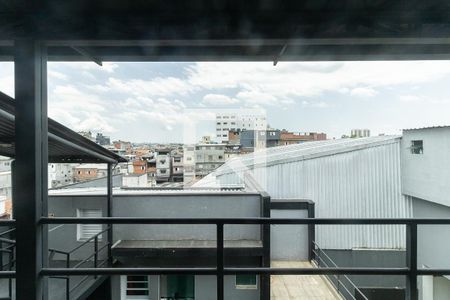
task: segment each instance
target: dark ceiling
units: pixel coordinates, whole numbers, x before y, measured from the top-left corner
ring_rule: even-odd
[[[74,1],[48,0],[24,1],[0,0],[0,47],[0,58],[12,60],[13,51],[12,44],[16,38],[29,37],[49,41],[49,60],[88,60],[94,58],[101,60],[173,60],[275,60],[282,54],[279,60],[343,60],[376,59],[442,59],[450,56],[450,1],[336,0],[279,1],[273,0],[253,1],[196,0],[162,1],[148,0],[120,1],[116,0],[102,1],[82,0]]]

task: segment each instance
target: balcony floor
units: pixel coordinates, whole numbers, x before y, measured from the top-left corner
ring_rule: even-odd
[[[271,276],[271,300],[343,300],[322,276],[314,275],[278,275],[274,276]],[[271,261],[271,267],[278,268],[313,268],[314,266],[309,261]]]

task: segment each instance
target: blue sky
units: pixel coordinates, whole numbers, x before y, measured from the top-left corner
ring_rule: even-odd
[[[197,135],[214,133],[213,112],[222,109],[263,109],[267,114],[268,123],[275,128],[297,131],[320,131],[337,138],[355,128],[370,128],[373,134],[399,134],[403,128],[407,128],[450,124],[450,61],[416,61],[414,62],[281,62],[276,67],[270,62],[257,62],[147,63],[105,63],[103,67],[90,63],[50,63],[48,68],[49,80],[49,116],[77,131],[84,130],[101,131],[115,139],[130,140],[136,142],[183,142],[187,124],[197,123]],[[0,62],[0,91],[13,96],[13,64]]]

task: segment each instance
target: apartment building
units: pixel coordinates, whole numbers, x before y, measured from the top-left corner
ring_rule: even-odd
[[[172,168],[171,150],[167,148],[160,148],[155,151],[156,155],[156,182],[159,183],[171,181],[170,180]]]
[[[229,131],[257,130],[265,130],[267,127],[267,123],[266,116],[262,114],[242,114],[235,112],[226,112],[222,113],[216,113],[216,140],[225,143],[229,141]]]
[[[109,145],[111,144],[110,137],[108,136],[106,136],[101,133],[97,133],[96,138],[96,143],[103,146]]]
[[[302,143],[302,142],[317,141],[326,140],[328,136],[324,133],[309,132],[303,133],[299,133],[289,132],[283,129],[280,133],[280,140],[279,144],[282,145],[288,145]]]
[[[53,163],[48,165],[48,187],[51,188],[59,187],[60,186],[70,184],[74,182],[74,164],[66,164],[62,163],[55,164]],[[81,182],[81,172],[77,178]]]
[[[350,135],[351,138],[357,138],[370,137],[370,130],[368,129],[352,129]]]
[[[196,144],[195,147],[195,174],[196,178],[201,178],[207,175],[220,166],[225,162],[225,144]]]
[[[148,164],[147,161],[138,159],[140,160],[135,160],[132,162],[133,168],[133,174],[145,174],[148,172],[147,165]]]
[[[188,184],[192,183],[195,179],[195,145],[185,145],[183,149],[183,162],[184,168],[183,172],[184,184]]]
[[[267,129],[265,130],[245,130],[240,133],[240,143],[243,148],[252,151],[256,149],[262,149],[271,147],[275,147],[280,145],[280,130],[272,129]]]
[[[171,181],[178,182],[183,182],[184,167],[183,160],[183,155],[178,153],[176,153],[172,155],[172,177]]]

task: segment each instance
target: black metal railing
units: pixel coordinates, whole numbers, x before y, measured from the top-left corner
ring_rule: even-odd
[[[107,228],[99,232],[88,239],[82,242],[81,244],[69,251],[66,251],[49,248],[49,260],[52,260],[56,254],[65,255],[65,265],[67,269],[76,269],[87,263],[93,263],[93,268],[100,268],[104,266],[108,261],[107,259],[99,262],[99,256],[100,252],[105,250],[111,245],[110,241],[106,241],[103,245],[99,247],[99,237],[110,229],[110,225]],[[86,282],[91,275],[86,275],[79,281],[75,285],[71,287],[71,283],[70,276],[67,275],[63,276],[50,276],[48,278],[65,280],[66,296],[66,300],[69,300],[71,293],[79,287],[85,282]],[[93,242],[94,251],[89,256],[82,260],[77,262],[75,265],[71,266],[71,257],[73,253],[87,245],[91,245],[91,242]],[[96,279],[98,275],[92,275]]]
[[[338,274],[328,276],[331,283],[339,294],[345,299],[349,298],[353,300],[361,299],[365,300],[369,300],[347,275],[342,275]],[[320,248],[318,244],[313,240],[313,246],[314,260],[319,268],[323,265],[325,267],[330,267],[338,268],[338,266],[329,256],[324,250]],[[353,291],[354,289],[354,294],[347,286],[348,284]],[[361,298],[356,298],[356,294],[360,295]],[[331,280],[333,277],[335,281]]]
[[[10,228],[0,233],[0,272],[6,271],[9,272],[13,271],[15,267],[15,252],[16,242],[14,236],[15,228]],[[8,297],[3,299],[12,299],[12,294],[13,289],[12,282],[13,278],[8,278]],[[6,264],[4,261],[5,257],[7,260]]]
[[[187,218],[183,219],[165,218],[114,217],[104,218],[85,218],[63,217],[48,218],[44,216],[39,223],[44,224],[164,224],[168,225],[175,224],[205,224],[216,225],[217,245],[217,260],[215,268],[200,268],[196,267],[188,268],[76,268],[43,268],[40,273],[41,276],[113,275],[147,275],[172,274],[215,275],[217,279],[217,300],[224,300],[223,275],[249,274],[266,275],[404,275],[407,279],[407,299],[418,300],[417,275],[433,275],[437,276],[450,275],[450,269],[417,269],[417,225],[450,225],[450,219],[336,219],[306,218],[288,219],[256,218]],[[272,268],[268,267],[236,268],[229,268],[224,266],[224,255],[223,232],[224,224],[271,225],[406,225],[406,251],[407,255],[406,267],[385,268],[361,267],[356,268],[340,267],[308,268]]]

